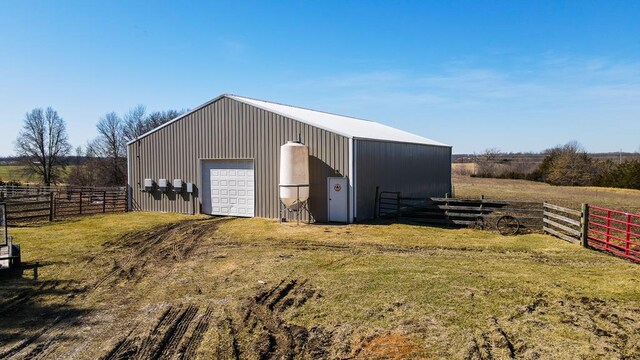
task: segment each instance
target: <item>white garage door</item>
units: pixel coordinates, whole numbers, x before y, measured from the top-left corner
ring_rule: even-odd
[[[254,169],[252,160],[218,160],[212,161],[206,163],[203,170],[208,172],[210,195],[210,204],[205,204],[204,209],[210,209],[210,214],[215,215],[226,215],[250,217],[254,217]]]

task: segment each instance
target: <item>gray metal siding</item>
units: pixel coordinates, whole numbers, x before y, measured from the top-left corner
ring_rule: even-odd
[[[129,181],[132,195],[132,206],[134,210],[186,213],[200,213],[200,200],[197,192],[195,198],[190,198],[184,194],[180,195],[155,193],[151,194],[140,191],[144,178],[151,178],[157,182],[159,178],[180,178],[185,182],[193,182],[199,190],[202,186],[199,162],[203,159],[253,159],[255,163],[256,190],[255,213],[257,217],[277,218],[279,209],[278,186],[280,146],[290,140],[297,139],[299,133],[303,142],[309,146],[310,160],[310,204],[312,213],[316,220],[325,221],[327,214],[327,178],[338,174],[349,176],[349,159],[348,138],[227,98],[222,98],[188,115],[129,145],[129,167],[131,174]]]
[[[355,163],[354,167],[355,179],[357,216],[358,220],[370,219],[374,217],[376,186],[382,191],[394,191],[401,192],[402,196],[415,197],[424,197],[441,196],[451,192],[451,147],[355,139]]]

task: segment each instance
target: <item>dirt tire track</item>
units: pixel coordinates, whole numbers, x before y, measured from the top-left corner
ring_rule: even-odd
[[[152,358],[152,355],[164,339],[164,334],[171,328],[173,323],[181,316],[182,310],[180,307],[169,306],[167,310],[162,315],[148,336],[144,338],[136,353],[136,358],[144,358],[148,359]]]
[[[121,339],[103,359],[108,360],[138,358],[146,352],[152,352],[154,348],[153,344],[157,337],[162,333],[164,328],[168,327],[177,317],[180,311],[172,306],[169,306],[161,313],[149,335],[142,339],[137,336],[131,337],[133,330],[125,338]]]
[[[203,340],[205,334],[208,330],[210,326],[212,319],[212,313],[213,313],[211,308],[207,308],[202,315],[201,315],[194,328],[192,334],[187,341],[183,342],[178,351],[178,359],[191,359],[195,358],[196,353]]]
[[[129,257],[129,260],[121,263],[114,259],[114,265],[113,270],[96,282],[93,286],[93,290],[97,289],[109,279],[122,272],[127,272],[127,266],[137,261],[150,251],[154,247],[170,236],[172,230],[173,230],[182,224],[178,222],[162,226],[150,232],[148,231],[130,233],[123,236],[113,243],[117,243],[122,247],[130,247],[142,244],[133,255]],[[146,239],[155,239],[151,241],[135,240],[139,238]],[[134,242],[129,241],[134,239]],[[191,221],[188,222],[190,225]]]
[[[151,358],[158,359],[170,359],[177,351],[185,333],[196,315],[198,311],[197,306],[189,305],[181,314],[178,319],[174,322],[165,334],[162,341]]]
[[[32,335],[28,337],[11,348],[1,353],[0,352],[0,357],[2,359],[11,357],[17,354],[32,345],[34,345],[35,341],[37,340],[61,322],[68,316],[70,312],[69,311],[64,314],[60,315],[56,318],[48,325],[41,328]]]
[[[185,358],[185,354],[195,354],[202,341],[204,334],[209,327],[212,311],[207,309],[198,322],[193,322],[199,311],[198,306],[187,304],[189,305],[170,306],[164,310],[147,336],[141,338],[137,336],[132,337],[133,331],[115,345],[102,359],[106,360],[127,359],[160,359]],[[193,336],[185,340],[185,335],[190,328],[193,328]]]
[[[253,334],[258,336],[254,342],[251,350],[258,359],[291,359],[304,353],[308,347],[309,331],[302,327],[287,323],[282,319],[283,312],[289,308],[301,306],[317,292],[308,288],[306,280],[290,279],[283,279],[274,286],[261,292],[247,302],[244,306],[244,315],[236,331],[245,334]]]
[[[106,251],[107,255],[97,255],[87,261],[93,263],[125,251],[125,256],[114,258],[110,258],[113,262],[113,268],[105,275],[92,284],[84,288],[80,299],[85,299],[111,280],[123,274],[130,281],[145,275],[137,271],[152,259],[162,258],[169,254],[179,252],[174,258],[182,258],[193,252],[198,246],[198,240],[217,227],[221,221],[228,221],[233,219],[222,219],[215,221],[197,219],[172,223],[156,229],[126,234],[118,239],[105,244],[108,249],[111,245],[111,251]],[[73,331],[67,324],[60,328],[61,323],[73,316],[72,311],[67,311],[50,321],[42,327],[35,329],[32,335],[7,349],[0,349],[0,358],[11,357],[29,350],[25,357],[30,358],[36,358],[54,350],[61,335]],[[28,289],[0,303],[0,313],[13,312],[32,301],[38,294],[59,289],[60,281],[42,282],[36,289]],[[114,359],[123,357],[128,358],[139,352],[136,344],[145,340],[127,337],[122,340],[107,354],[106,358]],[[158,355],[165,351],[173,353],[181,338],[176,335],[182,336],[188,327],[189,323],[176,326],[174,337],[168,336],[167,341],[171,342],[170,346],[164,345]],[[190,234],[188,243],[182,243],[176,247],[177,240],[182,233]],[[78,295],[80,289],[64,299],[63,306],[65,306]],[[188,313],[189,321],[193,320],[197,309]],[[80,319],[73,322],[79,323]]]
[[[179,261],[195,251],[201,242],[200,239],[207,234],[214,233],[220,223],[235,220],[231,218],[223,218],[215,221],[198,219],[172,223],[150,231],[131,233],[124,235],[120,239],[107,244],[118,244],[108,250],[114,255],[132,248],[136,250],[123,258],[112,258],[113,264],[111,271],[93,285],[92,290],[96,290],[113,278],[123,277],[128,281],[139,282],[145,275],[144,270],[146,266],[154,261]],[[188,235],[186,241],[182,241],[185,234]]]
[[[508,350],[509,350],[509,356],[511,359],[515,359],[516,355],[516,350],[510,338],[502,327],[498,324],[498,319],[494,317],[492,320],[495,330],[502,338],[504,341]]]
[[[101,359],[106,360],[112,360],[127,359],[134,355],[137,350],[137,346],[135,344],[137,338],[132,338],[131,336],[134,330],[131,330],[125,337],[118,341],[114,347],[109,351],[110,352]]]
[[[27,354],[23,358],[23,360],[42,359],[46,358],[48,353],[47,349],[48,350],[52,350],[50,345],[54,345],[59,339],[59,336],[55,336],[48,339],[44,342],[38,344]]]

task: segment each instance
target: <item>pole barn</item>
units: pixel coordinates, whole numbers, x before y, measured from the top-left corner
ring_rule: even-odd
[[[291,140],[301,140],[309,149],[309,209],[314,221],[352,222],[374,218],[377,189],[401,192],[403,196],[414,197],[442,196],[451,192],[451,146],[375,122],[232,95],[222,95],[130,142],[127,146],[129,210],[274,218],[279,218],[280,205],[278,185],[280,146]]]

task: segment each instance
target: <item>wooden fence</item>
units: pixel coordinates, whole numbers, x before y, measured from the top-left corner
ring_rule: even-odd
[[[599,250],[640,263],[640,215],[591,205],[583,203],[581,211],[562,207],[544,202],[544,232],[572,243],[580,243],[583,247]]]
[[[543,218],[543,222],[544,224],[543,231],[566,241],[577,244],[581,242],[583,215],[581,211],[571,209],[555,205],[546,202],[542,204],[544,209]]]
[[[126,212],[128,208],[126,190],[122,188],[72,188],[68,187],[46,189],[24,188],[0,189],[2,200],[6,205],[7,221],[11,223],[45,221],[92,214],[118,212]]]
[[[474,226],[480,222],[487,227],[493,227],[499,218],[504,215],[510,215],[517,219],[524,230],[542,230],[542,216],[543,212],[542,203],[533,202],[493,200],[483,198],[477,199],[443,198],[416,198],[404,197],[398,192],[383,192],[378,193],[377,200],[377,216],[383,218],[401,218],[405,222],[417,223],[429,225],[456,226]]]

